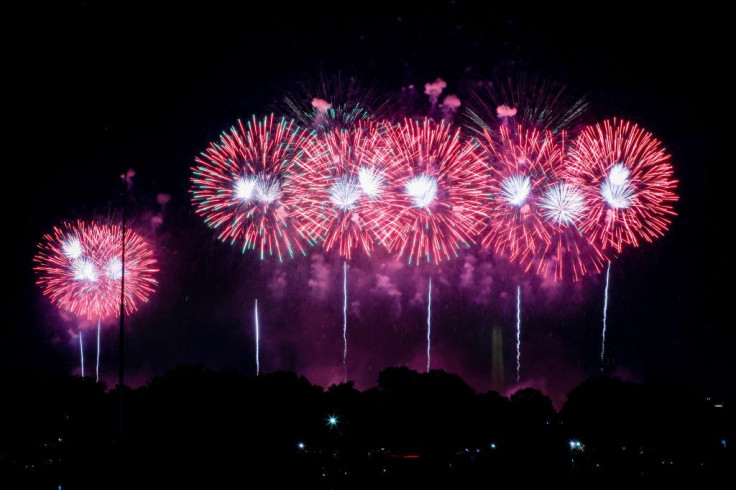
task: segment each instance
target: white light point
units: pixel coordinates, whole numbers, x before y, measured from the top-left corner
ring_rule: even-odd
[[[625,209],[630,207],[634,192],[629,179],[629,170],[625,168],[622,164],[616,164],[611,169],[608,176],[603,182],[600,187],[600,191],[601,195],[611,208],[618,209]]]
[[[122,277],[123,273],[122,263],[120,259],[114,258],[109,260],[105,266],[104,272],[105,276],[114,281],[120,281]]]
[[[519,174],[518,174],[505,178],[501,183],[501,194],[508,204],[521,207],[527,198],[531,190],[531,183],[530,178]]]
[[[585,202],[581,191],[572,185],[564,183],[560,183],[552,186],[544,194],[540,202],[542,213],[545,219],[559,225],[568,225],[577,223],[581,220],[585,207]]]
[[[355,178],[345,175],[335,178],[335,183],[329,188],[330,200],[337,208],[343,211],[349,211],[357,207],[357,202],[360,196],[361,190]]]
[[[362,191],[369,197],[374,199],[380,196],[383,190],[384,180],[377,169],[362,167],[359,171],[359,181]]]
[[[62,243],[62,249],[65,256],[70,259],[74,260],[80,257],[83,252],[80,240],[75,236],[70,237]]]
[[[73,268],[74,280],[80,281],[95,282],[98,280],[98,274],[93,262],[91,260],[84,258],[79,258],[73,262],[72,267]]]
[[[405,184],[405,191],[412,199],[412,206],[419,208],[426,208],[433,202],[437,195],[437,179],[429,175],[424,174],[414,177]]]

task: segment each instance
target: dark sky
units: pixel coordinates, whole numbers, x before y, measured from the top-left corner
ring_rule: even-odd
[[[735,368],[731,351],[735,336],[729,317],[727,231],[732,224],[724,164],[729,161],[720,128],[729,116],[725,19],[706,11],[641,11],[637,4],[566,11],[554,4],[546,9],[501,10],[469,1],[425,3],[421,6],[399,2],[355,4],[345,9],[314,5],[297,8],[271,1],[259,12],[204,3],[195,8],[152,9],[127,3],[69,3],[51,8],[36,5],[11,13],[5,46],[6,120],[11,129],[4,151],[8,189],[6,241],[13,248],[8,318],[0,328],[0,364],[11,370],[33,368],[43,373],[73,372],[79,359],[72,336],[78,323],[59,314],[37,290],[31,268],[37,241],[60,220],[119,216],[119,174],[129,167],[137,171],[129,210],[135,227],[154,243],[161,267],[159,293],[129,320],[129,373],[135,383],[183,362],[254,372],[251,311],[256,296],[262,306],[263,370],[292,369],[321,384],[340,380],[342,369],[340,261],[317,253],[281,266],[221,244],[193,212],[187,196],[192,159],[236,119],[266,114],[278,96],[304,78],[339,72],[353,74],[388,93],[444,77],[450,94],[510,63],[546,74],[589,96],[592,118],[617,116],[633,119],[661,139],[671,154],[679,184],[678,215],[668,233],[654,244],[627,251],[612,264],[607,371],[640,380],[666,377],[706,393],[724,394]],[[598,369],[602,283],[597,276],[573,286],[548,286],[472,249],[458,260],[439,268],[407,268],[388,257],[355,261],[350,270],[351,304],[349,369],[360,388],[374,385],[378,371],[389,365],[424,366],[424,314],[427,277],[433,275],[433,366],[459,373],[478,390],[491,387],[491,328],[502,327],[507,388],[514,377],[513,291],[519,282],[524,288],[522,379],[557,397]],[[110,382],[116,367],[116,333],[110,324],[103,337],[103,371]],[[158,211],[157,193],[171,194],[162,226],[154,231],[149,220]],[[471,265],[474,276],[461,282]]]

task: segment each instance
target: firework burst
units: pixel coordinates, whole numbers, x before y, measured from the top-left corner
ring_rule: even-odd
[[[490,82],[484,83],[480,89],[472,93],[466,113],[466,119],[470,128],[480,133],[484,131],[496,132],[500,124],[513,127],[520,125],[529,128],[556,133],[573,129],[582,119],[589,107],[585,98],[579,97],[564,85],[546,78],[524,72],[519,73],[498,75]]]
[[[390,250],[408,258],[409,263],[419,263],[422,259],[436,263],[457,255],[457,249],[474,244],[473,237],[484,216],[483,206],[486,196],[484,182],[485,166],[474,143],[461,141],[459,133],[444,122],[438,123],[426,119],[420,122],[407,120],[398,125],[390,127],[386,133],[391,146],[388,156],[393,177],[391,199],[391,236],[386,243]]]
[[[535,259],[543,255],[551,241],[550,231],[544,222],[543,212],[553,213],[545,205],[554,206],[543,192],[550,182],[555,168],[562,159],[562,147],[549,132],[544,134],[536,130],[527,130],[517,127],[514,131],[502,125],[497,136],[486,130],[478,139],[489,164],[490,200],[486,204],[490,218],[481,232],[481,245],[504,255],[530,269]]]
[[[242,250],[258,249],[261,258],[276,255],[281,261],[285,255],[293,257],[295,252],[305,253],[304,248],[305,241],[293,224],[291,209],[288,204],[295,191],[291,178],[298,158],[303,133],[290,122],[283,120],[275,122],[272,115],[258,122],[254,117],[246,126],[241,122],[222,134],[219,141],[213,143],[195,160],[197,164],[192,170],[192,198],[197,214],[203,217],[207,224],[218,231],[218,239],[231,243],[242,242]]]
[[[590,205],[579,227],[590,241],[604,251],[620,252],[625,245],[637,246],[643,241],[649,242],[666,232],[674,215],[673,203],[678,199],[674,191],[677,181],[673,179],[673,171],[669,157],[665,152],[660,141],[633,123],[615,119],[585,128],[576,139],[571,152],[567,173],[570,181],[583,190]]]
[[[299,217],[300,231],[314,240],[321,240],[326,251],[334,250],[343,257],[349,260],[355,250],[360,249],[369,256],[377,242],[383,242],[389,233],[386,216],[388,207],[386,199],[390,177],[385,163],[386,142],[381,125],[365,122],[349,130],[333,130],[321,136],[312,135],[306,139],[300,170],[293,178],[294,186],[297,191],[293,194],[291,206]]]
[[[53,232],[44,236],[34,259],[37,282],[46,296],[58,307],[80,317],[97,320],[120,315],[121,282],[123,271],[121,263],[121,242],[122,232],[119,226],[80,222],[66,223],[54,228]],[[135,232],[126,229],[125,258],[125,310],[128,315],[137,310],[140,304],[146,302],[157,286],[155,275],[158,271],[153,253],[147,242]]]

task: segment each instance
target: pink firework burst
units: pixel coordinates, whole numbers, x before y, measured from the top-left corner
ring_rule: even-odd
[[[403,123],[388,128],[387,137],[390,143],[389,160],[393,177],[391,199],[391,235],[386,243],[390,250],[398,252],[399,256],[407,255],[409,263],[419,263],[423,257],[428,262],[439,262],[457,255],[457,250],[462,246],[467,247],[474,243],[473,237],[484,216],[483,205],[486,198],[484,183],[485,166],[474,143],[461,141],[459,132],[443,122],[439,123],[426,119],[420,122],[406,119]]]
[[[119,226],[80,222],[64,223],[50,234],[44,235],[37,254],[34,259],[37,282],[46,296],[57,306],[78,316],[93,320],[116,316],[120,314],[121,282],[123,275],[121,242],[122,232]],[[146,303],[158,284],[154,276],[158,271],[151,247],[141,236],[130,230],[126,230],[124,279],[125,283],[125,312],[131,313],[136,311],[141,303]]]
[[[242,242],[242,250],[259,249],[261,259],[266,255],[276,255],[281,261],[285,253],[293,258],[295,250],[304,254],[304,240],[292,223],[291,209],[287,204],[295,191],[291,178],[300,150],[302,131],[286,120],[275,122],[272,114],[259,122],[254,118],[245,125],[240,122],[228,132],[222,134],[219,141],[213,143],[195,160],[197,164],[192,170],[192,198],[197,214],[203,217],[207,224],[218,231],[218,238],[231,243]]]
[[[538,258],[536,272],[543,277],[551,277],[555,280],[569,279],[576,282],[583,276],[601,271],[606,258],[596,246],[588,241],[586,237],[581,233],[580,228],[589,206],[585,193],[581,187],[557,177],[563,171],[567,161],[564,159],[559,161],[560,166],[542,187],[538,203],[543,222],[549,231],[550,240]]]
[[[508,256],[510,260],[520,263],[529,271],[535,260],[542,256],[551,244],[550,229],[545,225],[540,206],[543,189],[553,180],[552,176],[563,155],[562,148],[551,133],[525,129],[520,126],[513,128],[501,126],[497,136],[486,130],[477,138],[489,164],[490,200],[486,203],[489,219],[480,234],[481,245]]]
[[[632,122],[614,119],[585,128],[576,139],[570,154],[569,180],[584,190],[589,206],[580,227],[589,240],[603,251],[620,252],[624,245],[638,246],[642,240],[648,242],[662,235],[668,228],[674,215],[673,203],[678,199],[674,191],[677,181],[673,179],[673,171],[669,156],[665,152],[660,141]]]
[[[391,179],[385,164],[386,142],[381,125],[369,122],[361,122],[351,129],[334,129],[321,136],[314,134],[306,139],[300,171],[293,175],[295,192],[290,206],[299,217],[299,225],[303,234],[315,240],[321,240],[326,251],[335,250],[344,258],[350,259],[354,250],[360,249],[369,256],[376,243],[383,241],[388,234],[386,214],[388,207],[386,196]]]

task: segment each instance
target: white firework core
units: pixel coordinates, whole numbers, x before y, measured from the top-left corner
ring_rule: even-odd
[[[529,177],[518,174],[505,178],[501,183],[501,194],[508,204],[521,207],[523,205],[531,190],[531,183]]]
[[[114,281],[120,281],[122,277],[123,273],[122,263],[120,259],[114,258],[109,260],[105,267],[104,272],[105,276]]]
[[[567,225],[574,224],[580,221],[585,209],[585,202],[581,191],[572,185],[565,183],[562,183],[551,186],[545,193],[540,202],[542,213],[545,219],[559,225]]]
[[[247,202],[255,201],[261,204],[270,204],[277,200],[281,194],[279,181],[276,177],[262,174],[250,175],[239,178],[236,182],[233,191],[237,199]]]
[[[383,191],[384,180],[377,169],[362,167],[359,171],[359,181],[362,191],[371,198],[377,198]]]
[[[244,201],[250,201],[253,197],[253,192],[256,185],[257,179],[251,175],[247,177],[242,177],[237,180],[234,191],[237,198]]]
[[[259,176],[255,186],[255,199],[261,204],[270,204],[277,200],[281,196],[280,183],[276,177],[268,175],[262,175],[264,176]]]
[[[412,199],[412,206],[419,208],[427,208],[437,196],[437,181],[434,177],[424,174],[414,177],[405,184],[405,191]]]
[[[357,207],[357,202],[361,193],[361,188],[355,178],[355,177],[344,175],[335,179],[335,183],[329,188],[330,200],[337,208],[343,211],[349,211]]]
[[[96,282],[98,278],[98,274],[93,262],[90,260],[82,257],[75,260],[72,264],[72,269],[75,280],[79,281]]]
[[[74,260],[80,257],[83,253],[81,243],[79,239],[75,235],[65,240],[62,244],[62,249],[65,256],[70,259]]]
[[[611,169],[607,177],[600,186],[600,192],[603,199],[607,202],[609,206],[615,209],[625,209],[630,207],[634,194],[634,190],[629,181],[629,170],[625,168],[622,164],[616,164]]]

